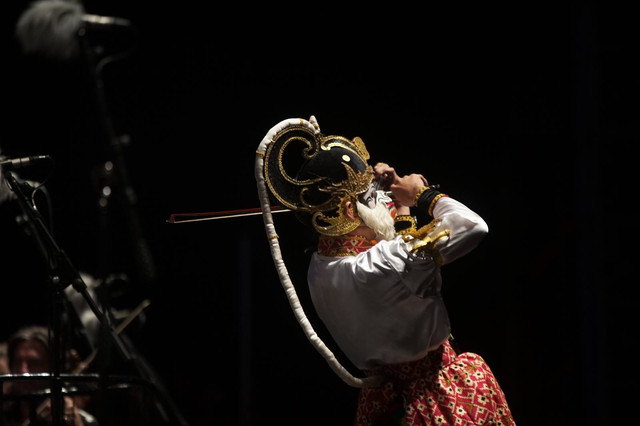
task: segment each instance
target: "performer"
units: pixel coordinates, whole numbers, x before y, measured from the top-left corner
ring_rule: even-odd
[[[46,391],[51,383],[48,379],[39,380],[6,382],[4,391],[9,395],[17,397],[3,406],[3,424],[12,425],[42,425],[59,424],[52,417],[51,401]],[[51,355],[49,343],[50,339],[50,331],[47,327],[38,325],[28,325],[20,328],[11,335],[7,343],[7,354],[10,373],[18,376],[23,375],[27,376],[45,373],[49,374],[51,369],[50,360]],[[63,415],[62,424],[76,426],[98,426],[96,418],[77,404],[84,398],[78,396],[63,395]],[[17,398],[19,395],[26,399]]]
[[[450,343],[451,327],[446,307],[441,295],[441,268],[473,250],[488,232],[487,224],[478,214],[433,186],[421,174],[398,176],[394,168],[384,163],[369,165],[369,154],[362,139],[322,135],[316,118],[312,116],[309,121],[301,119],[283,120],[267,133],[257,150],[256,175],[266,229],[275,263],[295,314],[310,340],[331,366],[347,383],[361,388],[355,418],[355,425],[474,425],[485,424],[516,425],[503,392],[487,363],[477,354],[455,352]],[[308,269],[308,284],[315,309],[338,346],[353,364],[365,374],[363,379],[354,378],[345,370],[318,337],[304,315],[280,254],[278,239],[270,212],[270,197],[291,210],[317,233],[318,244]],[[417,225],[411,209],[427,213],[433,220],[424,226]]]

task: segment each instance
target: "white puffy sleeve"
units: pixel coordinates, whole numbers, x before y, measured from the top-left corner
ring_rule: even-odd
[[[441,258],[442,264],[450,263],[468,253],[476,247],[488,232],[488,226],[484,220],[476,213],[460,202],[449,197],[443,197],[438,200],[433,209],[433,217],[441,221],[435,232],[441,229],[445,229],[449,230],[449,236],[441,239],[437,241],[436,246]]]

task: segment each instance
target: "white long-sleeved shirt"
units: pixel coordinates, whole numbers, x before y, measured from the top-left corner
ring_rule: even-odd
[[[313,253],[308,272],[308,283],[313,304],[319,316],[340,348],[355,366],[361,369],[370,369],[380,365],[412,361],[421,358],[444,342],[450,334],[450,323],[447,311],[441,296],[441,276],[439,266],[430,258],[423,258],[410,253],[407,245],[399,236],[389,241],[381,241],[368,250],[355,256],[331,257]],[[475,248],[488,231],[488,226],[481,217],[461,203],[451,198],[445,197],[438,200],[433,210],[434,217],[443,220],[437,230],[448,229],[451,235],[436,242],[443,264],[450,263]]]

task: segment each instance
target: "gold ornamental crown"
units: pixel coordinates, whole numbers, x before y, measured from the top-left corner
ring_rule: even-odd
[[[311,215],[311,224],[317,232],[324,235],[333,236],[342,235],[355,229],[361,222],[348,219],[339,207],[348,199],[356,200],[358,195],[364,192],[369,188],[374,176],[373,168],[368,164],[369,154],[361,137],[350,139],[340,136],[325,136],[321,133],[301,124],[288,126],[276,134],[265,152],[264,165],[265,180],[272,195],[284,206],[304,216]]]

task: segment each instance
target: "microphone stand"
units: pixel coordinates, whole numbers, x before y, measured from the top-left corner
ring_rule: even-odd
[[[116,135],[104,92],[103,83],[99,70],[105,62],[96,63],[91,45],[85,28],[81,27],[78,33],[78,38],[83,56],[94,83],[94,93],[97,103],[98,110],[107,145],[114,161],[105,162],[102,169],[98,171],[102,178],[108,180],[113,172],[114,184],[119,186],[126,210],[126,217],[133,244],[135,259],[144,281],[153,282],[156,278],[156,271],[150,250],[143,236],[139,217],[135,208],[137,198],[134,189],[130,184],[122,152],[123,145],[127,142],[126,138],[120,137]],[[165,406],[171,412],[174,424],[184,426],[188,424],[172,400],[159,377],[133,345],[130,339],[125,339],[133,357],[134,365],[141,377],[150,383],[162,401],[154,401],[159,416],[167,423],[171,422]],[[105,239],[109,234],[107,209],[109,202],[109,196],[100,191],[99,210],[102,235]],[[99,259],[101,278],[103,283],[107,282],[108,262],[104,259]],[[102,301],[105,311],[112,315],[106,295]],[[107,257],[107,250],[102,250],[102,256]]]
[[[104,91],[104,86],[99,69],[107,63],[105,58],[96,64],[93,51],[85,28],[81,27],[78,37],[87,66],[94,84],[94,94],[97,105],[100,124],[105,138],[105,142],[112,159],[104,164],[98,173],[105,175],[113,175],[114,183],[120,187],[123,203],[126,209],[126,218],[128,227],[134,247],[134,255],[143,279],[150,282],[156,280],[156,271],[150,250],[143,236],[139,215],[136,209],[137,196],[133,187],[130,183],[124,159],[123,148],[128,142],[127,136],[118,137],[115,131]],[[105,197],[102,201],[107,201]]]
[[[123,358],[127,361],[131,359],[131,355],[114,329],[108,326],[108,321],[89,293],[87,287],[78,271],[74,266],[65,252],[59,246],[45,225],[42,217],[31,200],[35,189],[25,182],[19,182],[11,172],[3,170],[4,177],[12,191],[16,194],[19,203],[23,211],[27,215],[34,232],[34,236],[40,245],[47,264],[52,293],[52,315],[53,323],[51,327],[53,336],[50,353],[51,363],[51,401],[52,419],[54,425],[62,425],[63,410],[62,381],[61,377],[63,360],[62,355],[62,320],[64,301],[64,289],[70,285],[82,295],[87,304],[98,319],[103,329],[103,335],[107,336]]]

